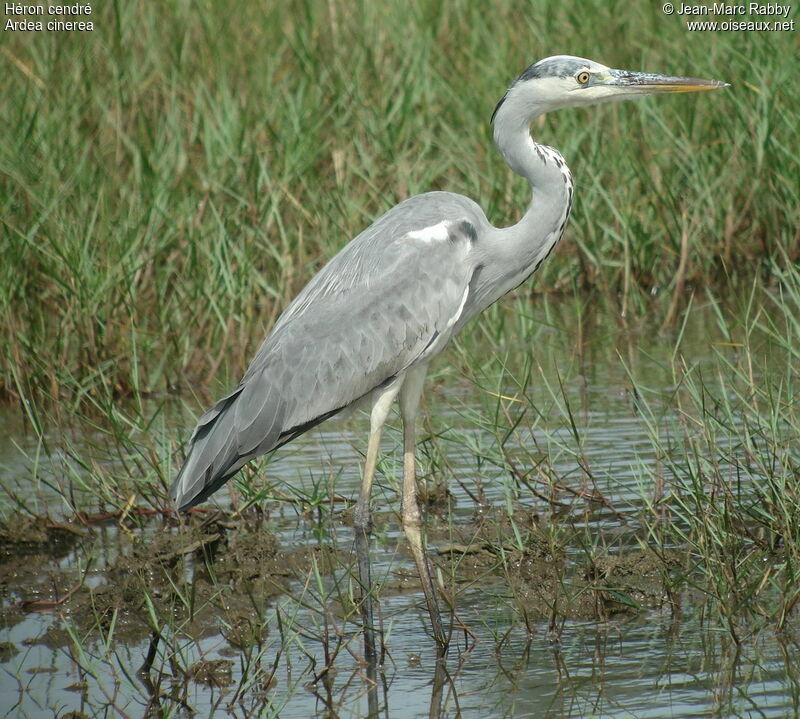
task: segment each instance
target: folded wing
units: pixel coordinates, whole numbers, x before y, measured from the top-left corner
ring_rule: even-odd
[[[202,502],[252,459],[278,447],[355,402],[443,348],[465,303],[474,270],[471,259],[476,233],[469,206],[444,203],[447,193],[428,193],[398,205],[350,243],[318,273],[283,314],[258,351],[239,386],[201,417],[189,444],[187,456],[170,493],[182,510]]]

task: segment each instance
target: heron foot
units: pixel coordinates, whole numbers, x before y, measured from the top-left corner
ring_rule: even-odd
[[[422,524],[418,507],[415,502],[412,507],[404,507],[403,514],[403,528],[412,550],[426,602],[431,622],[433,636],[442,651],[446,651],[449,644],[449,636],[445,633],[437,601],[431,566],[423,545],[421,528]]]

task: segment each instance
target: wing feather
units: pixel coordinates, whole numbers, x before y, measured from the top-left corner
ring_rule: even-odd
[[[276,447],[365,396],[428,355],[443,348],[464,305],[474,268],[470,251],[477,235],[474,224],[486,221],[466,199],[444,193],[429,193],[400,204],[349,244],[318,273],[282,315],[258,351],[240,384],[200,419],[183,466],[170,492],[182,509],[203,501],[249,460]],[[427,241],[424,230],[444,222],[448,234]]]

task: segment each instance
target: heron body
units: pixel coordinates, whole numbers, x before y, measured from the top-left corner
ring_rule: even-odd
[[[572,207],[573,179],[561,154],[532,140],[529,129],[535,116],[564,107],[594,104],[656,93],[713,89],[724,84],[712,81],[617,71],[583,58],[556,55],[529,66],[510,87],[493,114],[494,140],[508,167],[530,183],[533,198],[520,221],[506,229],[492,226],[479,206],[466,197],[447,192],[430,192],[407,199],[387,212],[334,256],[287,307],[261,346],[238,386],[201,417],[189,443],[188,454],[170,492],[180,510],[201,503],[251,460],[273,450],[348,407],[368,400],[371,405],[371,426],[362,487],[355,513],[356,537],[362,551],[370,532],[369,500],[381,430],[395,398],[399,397],[404,430],[403,524],[417,562],[436,637],[445,644],[431,579],[421,540],[414,467],[414,425],[429,361],[443,350],[468,321],[531,276],[552,251],[562,235]],[[358,552],[361,582],[369,591],[369,568],[365,551]],[[371,602],[364,601],[365,634],[372,631]]]

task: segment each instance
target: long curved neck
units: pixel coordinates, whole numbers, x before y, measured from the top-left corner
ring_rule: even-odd
[[[483,275],[473,301],[464,316],[464,322],[528,278],[546,258],[560,238],[568,217],[572,200],[572,182],[570,173],[561,155],[551,148],[535,143],[529,132],[531,121],[548,108],[537,107],[528,99],[525,103],[511,89],[496,111],[494,118],[494,140],[510,169],[527,180],[531,187],[532,199],[522,218],[512,226],[494,229],[485,242],[476,244],[476,250]]]
[[[536,143],[531,136],[529,128],[533,120],[546,110],[515,94],[511,91],[498,108],[494,120],[494,141],[509,168],[529,182],[532,193],[531,204],[520,222],[525,224],[547,220],[541,214],[549,215],[548,209],[553,209],[559,217],[566,198],[567,205],[571,204],[572,194],[571,176],[562,156],[552,148]]]

